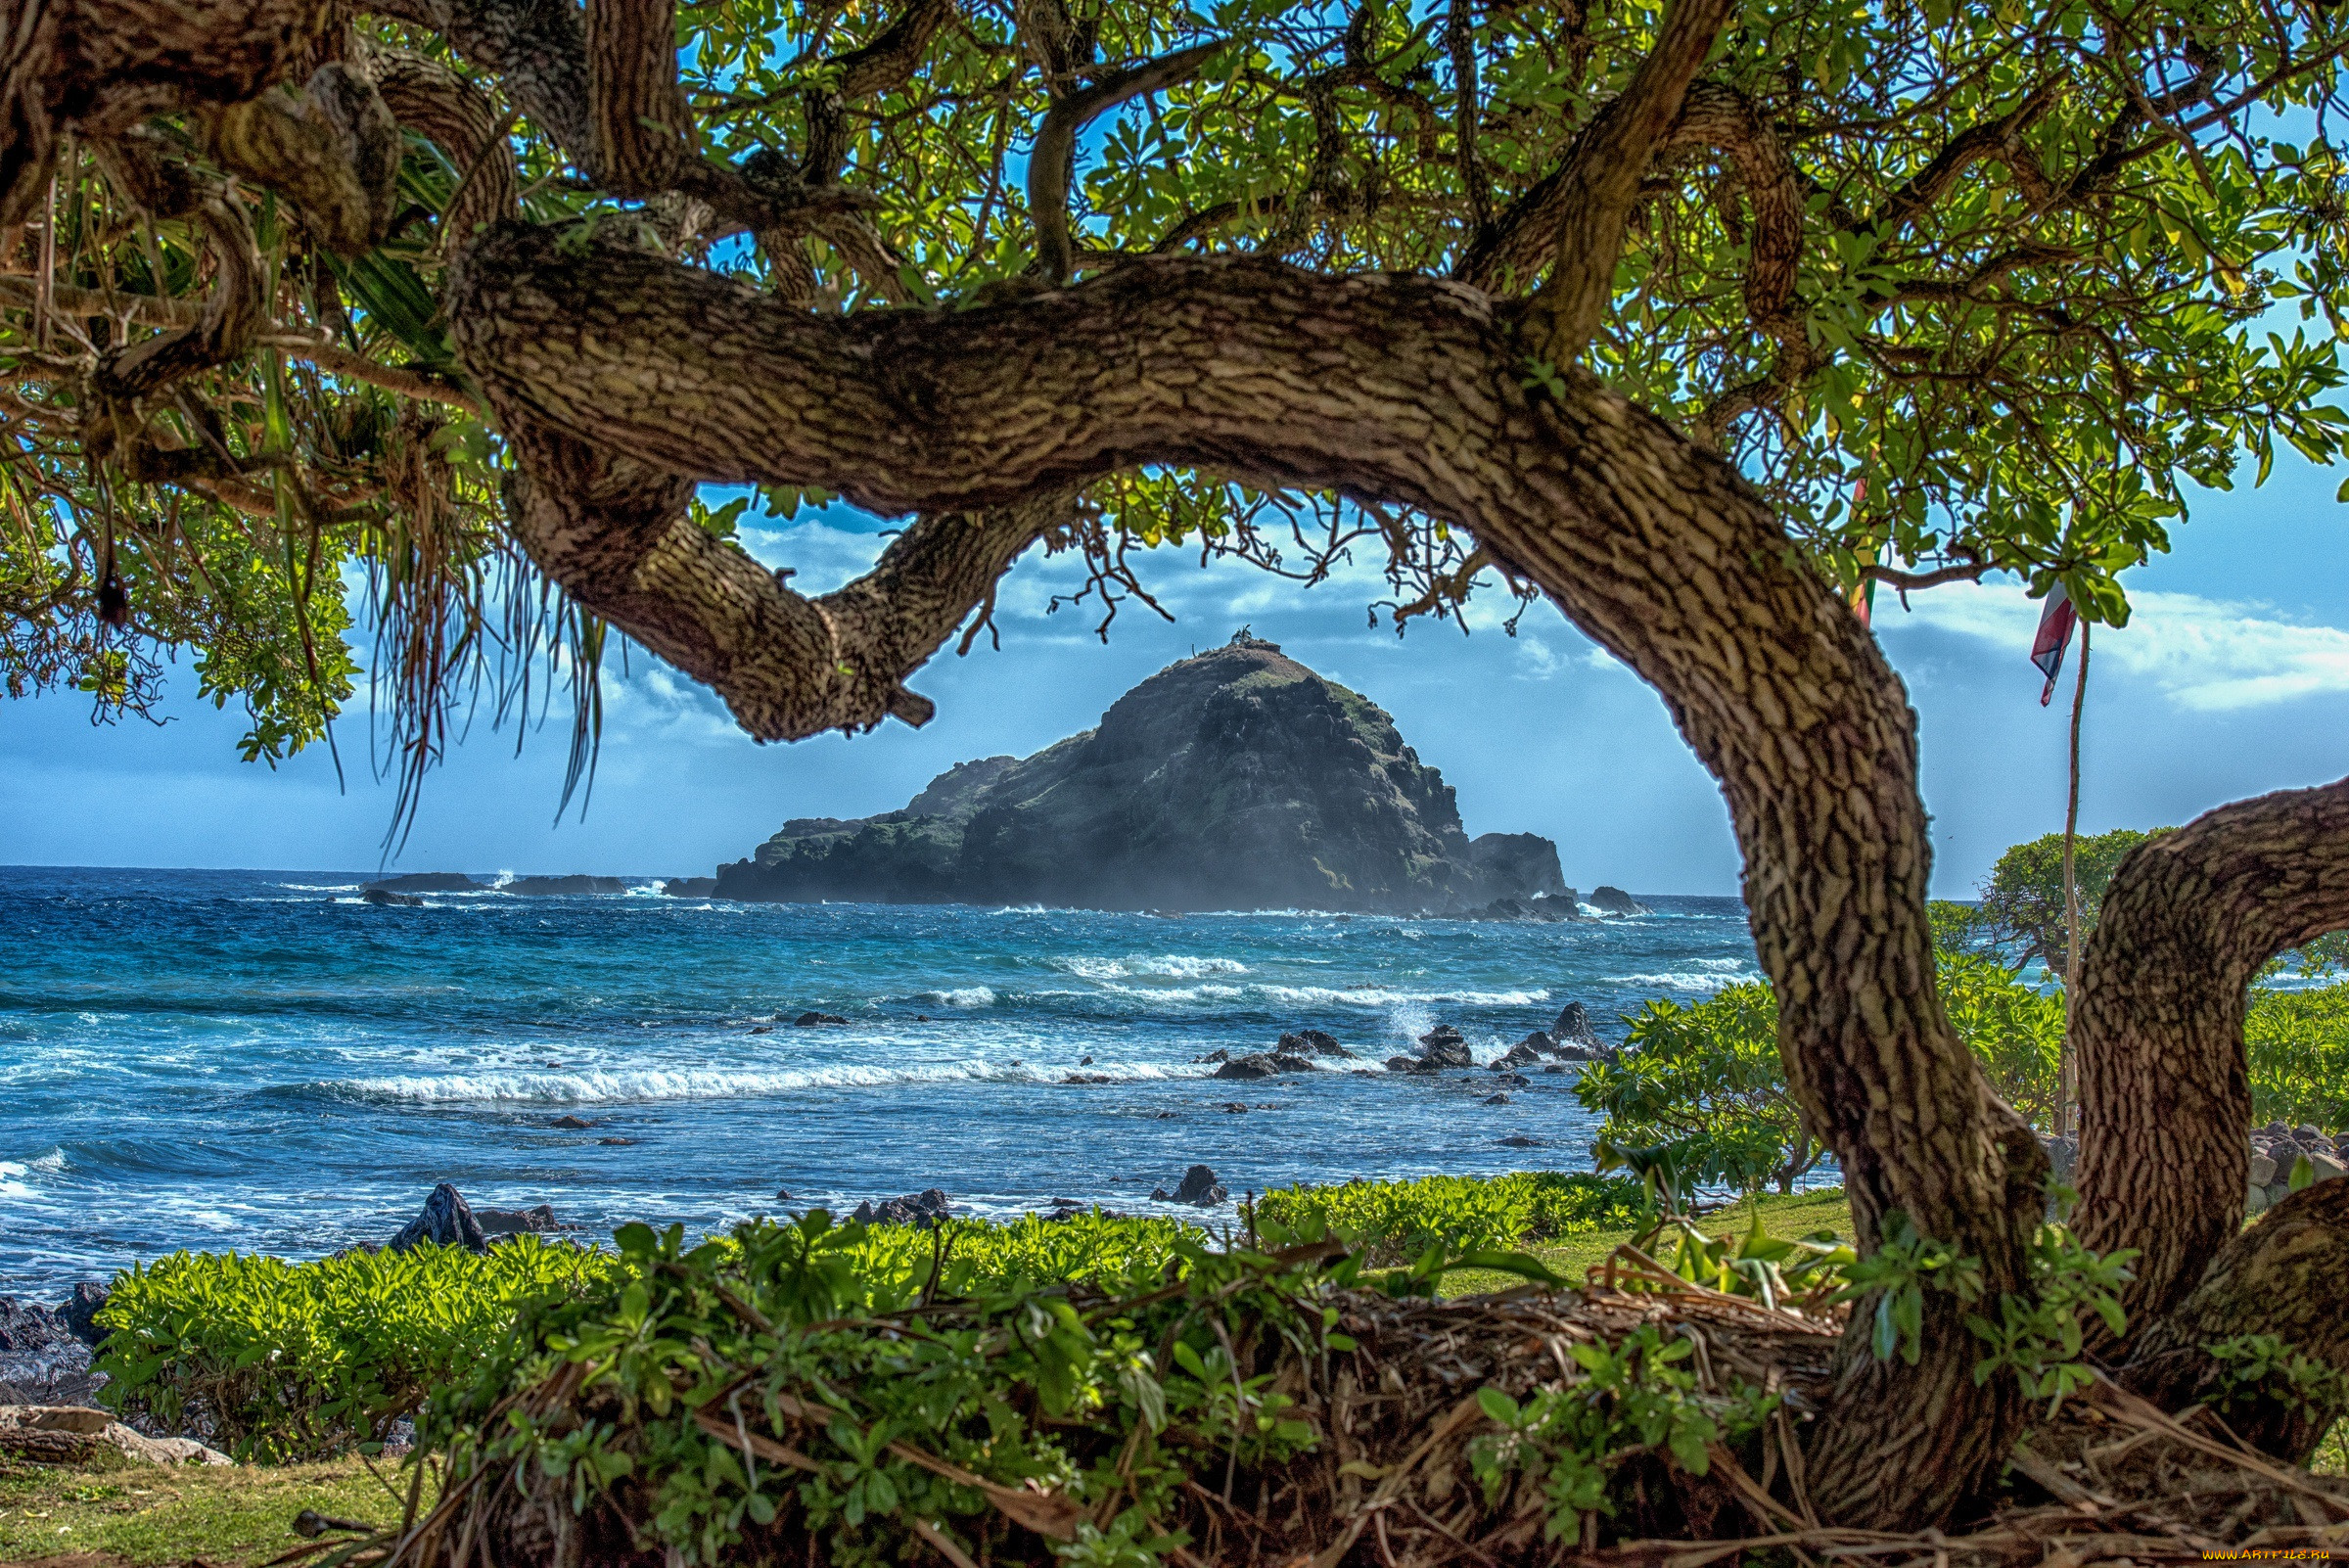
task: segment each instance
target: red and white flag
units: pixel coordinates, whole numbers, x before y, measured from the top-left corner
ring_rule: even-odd
[[[2047,676],[2040,702],[2044,708],[2050,704],[2067,647],[2077,621],[2077,613],[2063,584],[2058,580],[2047,597],[2031,650],[2032,663]]]

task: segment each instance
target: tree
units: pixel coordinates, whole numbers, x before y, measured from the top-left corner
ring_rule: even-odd
[[[2005,850],[1979,890],[1980,937],[2018,967],[2036,962],[2059,980],[2069,971],[2068,928],[2063,880],[2063,834],[2051,833]],[[2082,836],[2075,841],[2074,863],[2083,934],[2092,930],[2114,870],[2127,853],[2162,830],[2115,829],[2099,835]]]
[[[976,0],[857,9],[759,0],[34,0],[11,13],[0,130],[11,687],[78,681],[128,712],[152,697],[157,645],[195,649],[209,689],[248,704],[259,756],[316,736],[349,688],[332,584],[368,573],[384,732],[413,782],[472,689],[519,704],[570,680],[585,759],[597,663],[612,627],[715,689],[750,734],[773,741],[931,715],[906,681],[958,629],[976,635],[999,576],[1031,546],[1082,552],[1106,600],[1139,591],[1128,546],[1199,543],[1311,579],[1357,543],[1385,556],[1401,618],[1451,611],[1483,574],[1550,602],[1656,688],[1728,802],[1791,1089],[1846,1170],[1864,1246],[1890,1219],[1973,1261],[1986,1293],[2027,1297],[2045,1158],[1953,1033],[1934,984],[1912,715],[1849,596],[2008,571],[2119,623],[2124,570],[2164,543],[2188,481],[2219,485],[2285,441],[2323,462],[2343,449],[2335,333],[2344,288],[2336,11],[2216,0],[1990,7],[1740,0],[1335,9],[1260,0]],[[2139,852],[2114,875],[2089,1029],[2127,1091],[2163,1051],[2240,1052],[2238,958],[2349,919],[2343,885],[2234,874],[2237,840],[2283,861],[2347,786],[2214,817]],[[2003,1462],[2023,1409],[2012,1380],[1976,1381],[1961,1302],[1933,1293],[1914,1363],[1849,1343],[1805,1465],[1818,1506],[1852,1524],[1942,1517]],[[864,577],[810,598],[735,547],[702,484],[752,485],[770,509],[828,494],[907,522]],[[2144,1014],[2128,989],[2148,957],[2172,966],[2178,1014]],[[2196,1179],[2239,1186],[2240,1139],[2218,1122]],[[2142,1161],[2142,1104],[2087,1142]],[[2158,1217],[2186,1224],[2208,1259],[2201,1198]],[[2221,870],[2171,884],[2190,849]]]

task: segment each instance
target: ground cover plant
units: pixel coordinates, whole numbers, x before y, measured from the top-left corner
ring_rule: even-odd
[[[1260,1196],[1255,1212],[1266,1222],[1296,1230],[1311,1222],[1352,1246],[1368,1266],[1381,1267],[1414,1262],[1433,1247],[1447,1256],[1516,1249],[1541,1242],[1624,1227],[1641,1212],[1645,1193],[1638,1179],[1543,1171],[1490,1178],[1436,1176],[1401,1181],[1356,1181],[1340,1184],[1272,1189]]]
[[[121,1460],[71,1465],[43,1465],[0,1458],[0,1560],[13,1562],[58,1555],[100,1568],[177,1568],[194,1560],[221,1564],[259,1564],[305,1544],[292,1524],[303,1510],[363,1525],[386,1525],[397,1519],[406,1499],[387,1483],[386,1474],[403,1486],[408,1479],[388,1463],[378,1475],[355,1456],[328,1462],[270,1465],[157,1467]]]

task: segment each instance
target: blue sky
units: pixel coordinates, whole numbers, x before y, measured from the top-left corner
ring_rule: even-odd
[[[1129,605],[1102,644],[1086,607],[1047,613],[1049,596],[1078,580],[1065,562],[1032,556],[1015,569],[998,605],[1001,648],[944,654],[910,683],[940,704],[932,725],[761,748],[734,730],[714,698],[639,654],[610,697],[601,771],[586,818],[553,822],[565,743],[558,724],[526,737],[479,732],[434,779],[398,868],[693,874],[747,853],[787,816],[860,814],[895,807],[954,761],[1027,752],[1093,723],[1115,696],[1168,662],[1225,639],[1241,623],[1392,711],[1405,736],[1455,786],[1468,831],[1537,831],[1556,839],[1569,882],[1657,893],[1733,893],[1738,865],[1719,794],[1673,730],[1658,699],[1544,606],[1503,636],[1501,599],[1471,617],[1475,632],[1418,623],[1404,640],[1365,614],[1382,589],[1370,568],[1313,589],[1171,552],[1144,559],[1144,578],[1177,619],[1172,626]],[[2349,531],[2326,473],[2282,458],[2267,487],[2203,497],[2165,556],[2131,577],[2136,621],[2097,636],[2085,743],[2084,827],[2173,823],[2228,799],[2349,774]],[[348,788],[341,792],[323,747],[271,770],[236,760],[241,718],[197,704],[183,665],[165,724],[94,727],[79,696],[0,703],[0,863],[352,869],[376,866],[392,792],[367,775],[363,709],[342,730]],[[2026,652],[2037,610],[2012,581],[1878,601],[1877,629],[1921,716],[1925,794],[1934,817],[1937,893],[1966,897],[2004,845],[2062,825],[2064,704],[2043,711]],[[854,575],[879,548],[872,527],[842,519],[747,535],[754,552],[812,592]]]

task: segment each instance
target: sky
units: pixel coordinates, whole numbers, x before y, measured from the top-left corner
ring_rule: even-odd
[[[955,761],[1028,752],[1093,724],[1116,696],[1170,662],[1226,640],[1241,624],[1389,710],[1406,740],[1454,786],[1467,831],[1536,831],[1556,840],[1568,883],[1660,894],[1734,894],[1739,866],[1719,791],[1677,735],[1657,696],[1543,604],[1506,636],[1504,596],[1471,607],[1470,631],[1419,622],[1402,638],[1368,607],[1385,594],[1371,562],[1310,590],[1244,567],[1163,551],[1142,557],[1142,576],[1175,621],[1128,603],[1102,641],[1096,606],[1049,608],[1082,575],[1036,551],[1017,565],[998,598],[1000,645],[942,654],[908,682],[940,708],[931,725],[760,747],[735,729],[714,697],[638,652],[609,692],[600,769],[586,814],[555,819],[567,737],[562,720],[517,735],[478,730],[435,775],[395,869],[682,875],[747,855],[789,816],[854,816],[897,807]],[[2281,457],[2266,487],[2199,496],[2173,548],[2127,578],[2136,612],[2127,628],[2096,628],[2084,737],[2083,830],[2172,824],[2231,799],[2349,774],[2349,510],[2332,499],[2338,477]],[[161,724],[92,725],[88,699],[69,694],[0,703],[0,863],[368,870],[381,865],[393,790],[369,772],[363,694],[339,730],[345,782],[322,746],[272,768],[237,760],[243,715],[198,703],[183,660]],[[1970,897],[2002,849],[2063,824],[2065,700],[2044,710],[2027,650],[2040,608],[2010,579],[1877,600],[1876,632],[1917,709],[1939,897]],[[744,536],[753,553],[812,593],[853,576],[879,550],[878,524],[840,513]]]

